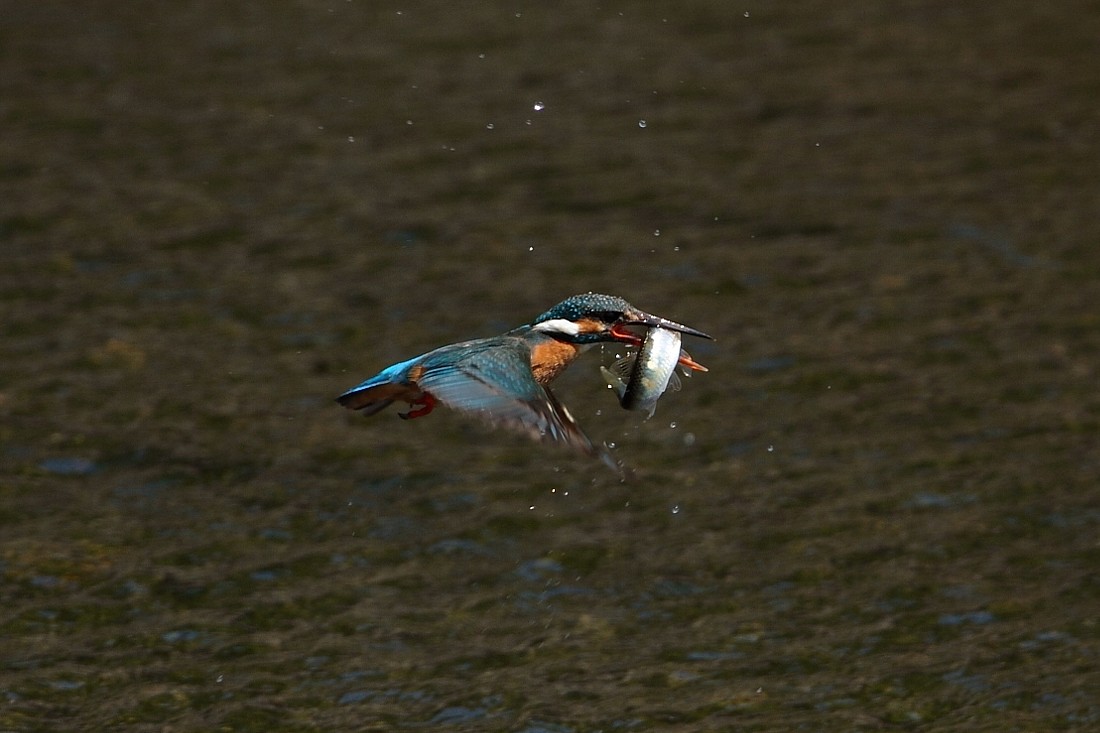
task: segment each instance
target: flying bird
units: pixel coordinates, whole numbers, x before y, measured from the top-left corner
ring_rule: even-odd
[[[410,404],[410,409],[399,416],[407,420],[425,416],[440,404],[465,413],[471,413],[492,424],[523,432],[537,439],[566,445],[580,452],[599,459],[619,472],[621,468],[604,446],[593,443],[547,386],[585,350],[598,343],[615,342],[638,347],[645,339],[630,328],[659,328],[710,340],[710,335],[675,322],[641,311],[620,297],[589,293],[569,297],[526,324],[501,335],[450,344],[390,366],[337,397],[337,403],[370,416],[399,401]],[[683,351],[677,361],[687,368],[706,371]]]

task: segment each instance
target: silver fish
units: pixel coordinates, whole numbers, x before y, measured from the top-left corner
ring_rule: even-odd
[[[682,363],[691,368],[705,371],[704,367],[695,363],[680,347],[681,333],[654,326],[649,330],[638,351],[618,360],[609,368],[601,366],[601,372],[609,385],[615,389],[622,407],[629,410],[648,411],[647,419],[654,414],[657,402],[667,389],[680,390],[680,382],[675,373],[676,364]],[[684,369],[685,376],[690,376],[690,372]]]

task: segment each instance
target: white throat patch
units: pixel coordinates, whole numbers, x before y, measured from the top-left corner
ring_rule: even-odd
[[[532,330],[550,333],[559,333],[571,336],[575,336],[579,334],[580,330],[577,324],[567,319],[552,319],[534,325]]]

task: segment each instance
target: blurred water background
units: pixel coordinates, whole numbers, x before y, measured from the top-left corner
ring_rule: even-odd
[[[1086,731],[1100,726],[1098,635],[1100,234],[1099,13],[1095,2],[606,3],[280,2],[0,3],[0,731],[502,730],[545,733],[593,731]],[[556,392],[586,430],[638,472],[627,485],[597,464],[441,412],[411,423],[344,413],[331,398],[384,366],[447,342],[504,332],[572,293],[598,290],[715,334],[717,342],[687,346],[710,370],[662,400],[652,421],[619,409],[598,374],[614,353],[590,351],[561,379]]]

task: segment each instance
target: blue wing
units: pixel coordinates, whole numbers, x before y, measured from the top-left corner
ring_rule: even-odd
[[[531,372],[529,347],[519,338],[507,343],[496,342],[489,348],[472,350],[457,361],[436,366],[428,363],[417,381],[419,387],[450,408],[477,415],[488,422],[525,433],[536,439],[565,444],[588,455],[600,458],[618,471],[620,467],[602,446],[596,446],[580,428],[566,408],[548,391],[536,382]]]

